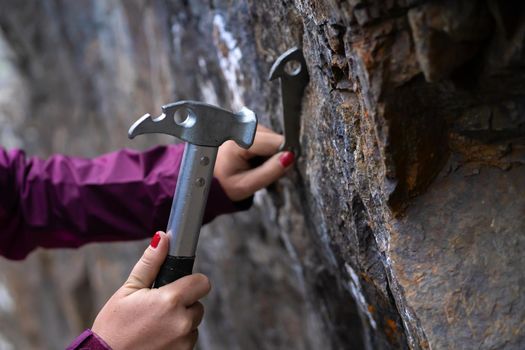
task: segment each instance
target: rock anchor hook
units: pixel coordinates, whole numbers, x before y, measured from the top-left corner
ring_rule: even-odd
[[[301,152],[300,143],[301,107],[301,103],[305,88],[309,81],[309,77],[304,57],[301,49],[295,47],[288,50],[278,57],[271,68],[269,76],[269,81],[280,77],[281,83],[281,92],[283,111],[283,120],[285,141],[280,150],[283,151],[290,151],[294,152],[295,156],[299,157]]]

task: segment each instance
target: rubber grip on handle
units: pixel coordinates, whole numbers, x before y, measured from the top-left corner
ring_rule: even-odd
[[[153,286],[155,288],[159,288],[176,280],[188,275],[192,274],[193,265],[194,263],[195,257],[185,257],[171,256],[169,254],[161,267]]]

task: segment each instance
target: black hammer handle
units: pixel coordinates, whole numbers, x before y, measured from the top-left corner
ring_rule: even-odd
[[[180,257],[168,255],[161,268],[154,283],[154,288],[159,288],[183,277],[192,274],[195,257]]]

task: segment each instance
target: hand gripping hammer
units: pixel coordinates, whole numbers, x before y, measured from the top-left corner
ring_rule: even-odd
[[[179,101],[162,107],[163,114],[154,119],[148,114],[144,115],[131,126],[128,133],[130,138],[147,133],[162,133],[174,136],[186,142],[167,228],[167,233],[170,237],[170,244],[169,253],[154,283],[154,287],[160,287],[192,273],[195,253],[214,168],[218,147],[227,140],[233,140],[240,146],[247,149],[252,145],[257,127],[257,119],[255,113],[245,107],[235,114],[221,108],[195,101]],[[176,119],[179,115],[184,115],[184,120]]]

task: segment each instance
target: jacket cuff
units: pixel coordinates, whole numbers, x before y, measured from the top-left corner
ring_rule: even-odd
[[[111,347],[101,338],[97,335],[91,330],[87,329],[72,342],[65,350],[111,350]]]

